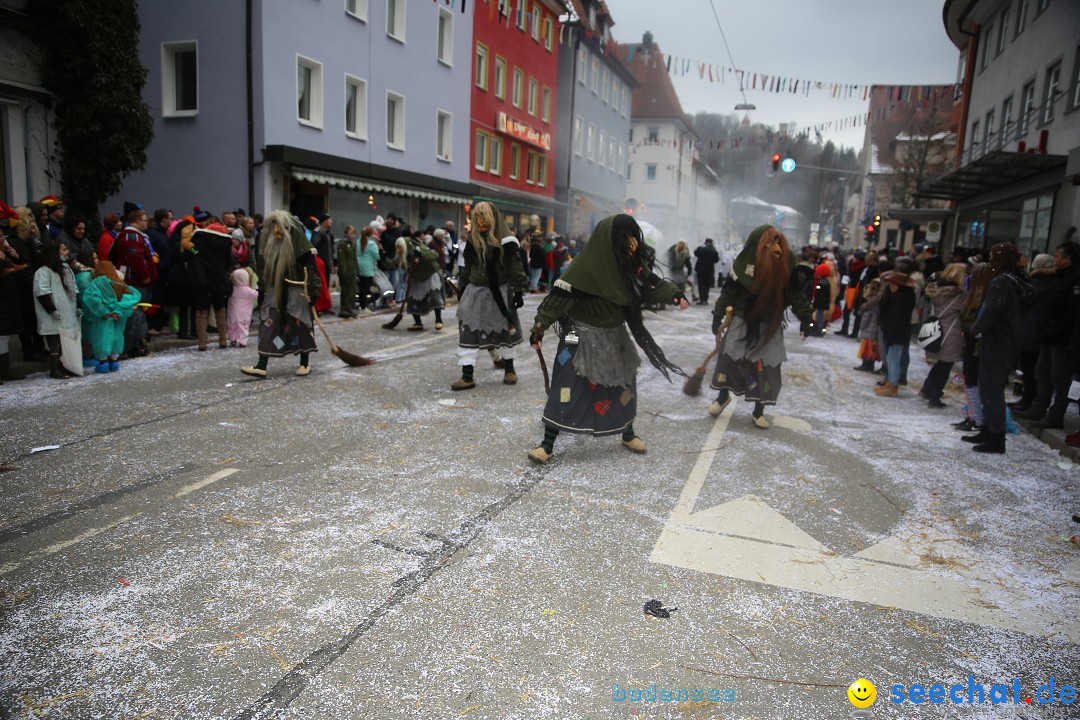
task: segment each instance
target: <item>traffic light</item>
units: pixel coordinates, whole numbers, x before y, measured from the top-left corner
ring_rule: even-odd
[[[867,243],[871,246],[875,244],[876,240],[876,227],[871,223],[866,226],[866,235],[865,239]]]
[[[881,218],[880,214],[876,214],[874,218],[873,224],[876,230],[880,225],[881,223]]]
[[[778,153],[774,153],[771,159],[773,172],[777,172],[779,169],[781,159],[781,155]]]

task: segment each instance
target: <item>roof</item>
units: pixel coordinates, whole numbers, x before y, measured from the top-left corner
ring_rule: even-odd
[[[632,91],[631,117],[666,118],[677,119],[685,123],[688,128],[693,128],[689,118],[684,112],[665,65],[665,58],[658,45],[654,42],[648,50],[641,44],[635,44],[620,46],[617,55],[624,62],[640,86]]]
[[[1040,174],[1060,170],[1064,179],[1067,156],[1036,153],[1017,153],[998,150],[989,152],[967,164],[932,180],[917,193],[920,197],[953,200],[963,200],[1016,184]]]

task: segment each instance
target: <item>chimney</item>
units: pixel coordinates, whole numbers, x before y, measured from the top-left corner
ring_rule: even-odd
[[[652,48],[653,40],[653,36],[650,31],[645,32],[643,37],[642,46],[643,50],[649,50]]]

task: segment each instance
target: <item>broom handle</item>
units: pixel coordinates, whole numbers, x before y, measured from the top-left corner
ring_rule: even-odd
[[[733,306],[727,306],[725,310],[725,317],[715,336],[715,344],[714,348],[705,359],[698,370],[703,372],[707,367],[709,363],[719,352],[721,341],[725,332],[731,323],[733,316]]]
[[[303,281],[300,282],[302,288],[302,292],[305,299],[309,304],[309,308],[313,318],[320,329],[326,338],[331,347],[332,354],[337,355],[338,349],[329,334],[319,318],[318,313],[311,305],[311,301],[307,289],[307,282],[308,272],[305,266]],[[297,284],[297,281],[293,281],[285,280],[286,283]]]

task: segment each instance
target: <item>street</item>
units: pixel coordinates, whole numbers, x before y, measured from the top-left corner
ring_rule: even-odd
[[[645,362],[639,372],[637,432],[650,446],[646,456],[631,455],[617,439],[560,435],[548,466],[529,465],[524,454],[542,439],[543,381],[535,351],[518,346],[518,385],[507,386],[482,352],[475,391],[449,391],[459,374],[455,309],[449,308],[444,331],[382,330],[387,314],[327,323],[335,342],[378,363],[353,369],[331,355],[321,334],[310,377],[294,377],[296,358],[271,359],[269,380],[247,379],[237,369],[256,360],[256,351],[187,348],[124,362],[120,372],[56,382],[41,374],[0,387],[1,462],[16,468],[0,475],[0,658],[0,718],[631,718],[838,718],[852,710],[846,688],[860,677],[877,685],[873,717],[1076,718],[1072,705],[1037,702],[1039,685],[1075,685],[1080,664],[1080,554],[1070,516],[1080,510],[1080,469],[1026,433],[1009,436],[1006,456],[977,455],[948,424],[961,419],[962,395],[952,384],[937,412],[914,397],[928,368],[913,344],[910,383],[896,400],[873,395],[874,376],[854,371],[856,342],[833,335],[800,342],[797,322],[789,323],[782,392],[766,432],[751,425],[749,404],[736,400],[720,418],[708,417],[708,376],[701,397],[689,398]],[[690,373],[712,348],[707,308],[646,314],[646,323],[669,357]],[[890,701],[890,687],[964,684],[971,674],[974,683],[1008,685],[1009,703],[919,708]],[[668,619],[647,616],[642,606],[653,598],[674,610]],[[530,324],[539,298],[528,295],[521,319]],[[549,332],[543,348],[551,365],[557,339]]]

